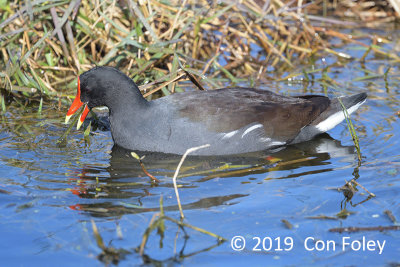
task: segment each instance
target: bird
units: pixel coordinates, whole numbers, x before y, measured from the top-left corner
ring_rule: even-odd
[[[208,144],[208,147],[195,151],[193,155],[230,155],[274,149],[310,140],[316,136],[332,129],[346,118],[343,106],[349,115],[359,108],[366,100],[367,96],[364,92],[349,96],[343,96],[330,99],[326,96],[316,95],[285,96],[266,90],[254,88],[234,87],[203,91],[199,90],[176,93],[150,101],[146,100],[133,80],[115,67],[97,66],[81,74],[78,78],[77,94],[67,113],[65,123],[67,124],[71,116],[83,106],[83,111],[78,121],[78,130],[91,109],[100,106],[108,106],[109,114],[110,128],[114,144],[129,150],[155,152],[182,155],[190,148]]]

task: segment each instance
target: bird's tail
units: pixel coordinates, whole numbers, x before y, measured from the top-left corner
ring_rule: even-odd
[[[347,112],[349,115],[355,111],[366,101],[367,95],[366,93],[360,93],[355,95],[349,96],[344,96],[337,98],[332,99],[330,104],[328,108],[318,116],[318,118],[309,125],[315,126],[321,133],[331,130],[333,128],[345,119],[345,115],[343,110],[342,105],[346,108]]]
[[[349,115],[355,111],[366,101],[367,96],[366,92],[350,96],[344,96],[337,98],[332,99],[327,109],[320,114],[312,123],[303,128],[295,139],[290,143],[297,143],[309,140],[313,137],[317,135],[325,132],[330,130],[340,123],[345,119],[345,115],[343,110],[342,105],[346,108],[347,112]]]

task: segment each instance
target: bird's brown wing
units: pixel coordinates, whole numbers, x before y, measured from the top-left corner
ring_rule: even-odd
[[[309,96],[291,97],[278,95],[269,91],[249,88],[225,88],[223,89],[208,91],[198,91],[190,93],[180,94],[175,94],[173,101],[177,108],[180,116],[188,119],[193,122],[198,122],[204,125],[209,131],[218,132],[231,132],[251,124],[258,123],[264,125],[265,136],[274,140],[286,142],[295,138],[302,128],[309,124],[319,116],[329,105],[330,101],[327,97],[321,96]]]

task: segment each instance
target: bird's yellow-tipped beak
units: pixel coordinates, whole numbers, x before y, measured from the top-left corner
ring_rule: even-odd
[[[77,130],[79,130],[84,121],[90,110],[89,109],[87,106],[87,105],[86,103],[83,111],[83,112],[80,117],[77,124]]]
[[[65,124],[69,124],[68,123],[72,115],[66,115],[65,122]]]
[[[80,80],[78,76],[78,87],[76,96],[68,111],[66,115],[65,122],[66,125],[69,121],[72,115],[76,113],[79,108],[83,106],[84,103],[82,102],[80,98],[81,93],[80,84]],[[86,117],[90,110],[89,109],[86,103],[85,106],[85,107],[83,112],[79,119],[78,123],[77,124],[77,129],[79,129],[83,123]]]

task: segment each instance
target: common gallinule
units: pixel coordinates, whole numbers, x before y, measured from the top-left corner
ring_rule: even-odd
[[[73,114],[84,104],[84,110],[78,122],[79,129],[91,108],[99,106],[107,106],[109,110],[109,116],[112,136],[115,143],[124,148],[134,150],[182,154],[189,148],[207,144],[211,145],[207,148],[198,150],[193,154],[202,155],[222,155],[243,153],[270,149],[290,144],[306,141],[321,133],[328,131],[340,123],[345,117],[338,98],[330,99],[324,96],[314,95],[298,96],[294,97],[284,96],[265,90],[238,87],[207,91],[195,91],[173,94],[151,101],[144,99],[137,86],[131,79],[117,69],[110,67],[96,67],[80,75],[78,79],[78,87],[77,94],[66,116],[66,123]],[[341,101],[349,114],[355,111],[366,99],[366,93],[360,93],[355,95],[340,97]]]

